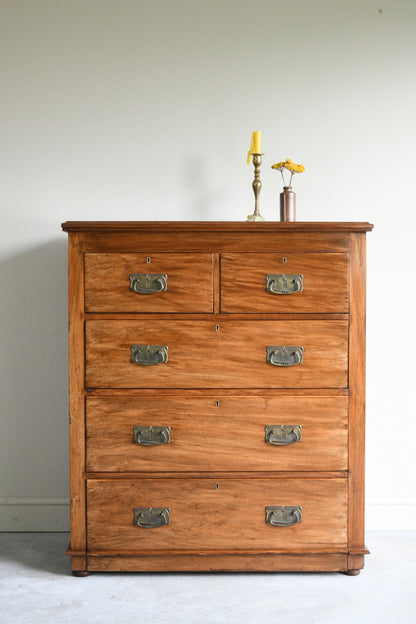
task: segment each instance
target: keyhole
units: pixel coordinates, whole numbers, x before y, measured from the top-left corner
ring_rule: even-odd
[[[219,488],[219,483],[216,483],[215,485],[215,489],[218,490]]]
[[[217,408],[220,404],[219,400],[216,400],[215,403],[215,404]]]
[[[286,264],[287,262],[287,257],[283,257],[283,264]]]
[[[218,323],[215,328],[217,332],[220,330],[220,326]]]
[[[151,261],[151,257],[147,257],[146,259],[146,263],[148,263],[148,265]]]

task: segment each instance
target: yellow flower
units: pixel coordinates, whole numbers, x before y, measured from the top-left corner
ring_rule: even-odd
[[[305,167],[303,165],[294,163],[289,159],[287,159],[286,162],[285,167],[290,171],[297,172],[295,173],[300,173],[304,171],[305,169]]]
[[[285,163],[286,162],[282,161],[273,165],[272,164],[272,169],[275,169],[280,171],[285,167]]]
[[[282,161],[272,165],[272,169],[280,171],[282,178],[284,186],[291,186],[292,181],[294,173],[301,173],[306,169],[303,165],[295,163],[288,158],[287,157],[286,161]],[[290,173],[290,179],[288,183],[286,183],[285,178],[283,173],[284,169],[288,170]]]
[[[301,173],[306,169],[303,165],[295,163],[288,158],[287,157],[286,161],[282,161],[273,165],[272,164],[272,169],[278,170],[282,172],[283,168],[284,168],[293,173]]]

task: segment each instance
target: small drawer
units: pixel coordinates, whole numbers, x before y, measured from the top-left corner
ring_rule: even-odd
[[[213,262],[211,254],[173,253],[92,253],[85,253],[85,308],[87,312],[139,313],[144,312],[189,313],[194,312],[209,313],[213,311]]]
[[[347,441],[348,397],[229,397],[220,395],[216,397],[140,397],[87,397],[87,470],[94,472],[217,471],[334,471],[347,469]]]
[[[287,478],[269,479],[199,478],[177,479],[144,478],[128,480],[102,480],[88,479],[87,484],[87,522],[88,550],[141,552],[186,549],[222,549],[227,550],[250,549],[284,549],[289,551],[296,549],[345,548],[347,538],[347,478]]]
[[[161,320],[152,321],[140,320],[86,320],[86,384],[88,388],[346,388],[348,384],[348,322],[336,320],[324,321],[261,321],[257,322],[225,320],[217,324],[213,321]]]
[[[293,312],[314,313],[348,313],[348,253],[290,253],[271,253],[221,254],[221,311],[231,313],[289,313]]]

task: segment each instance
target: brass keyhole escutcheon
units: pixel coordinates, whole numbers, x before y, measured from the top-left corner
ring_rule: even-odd
[[[215,489],[218,490],[219,490],[219,483],[216,483],[215,485]]]
[[[217,399],[215,402],[216,407],[219,407],[220,403],[219,399],[218,401]]]
[[[283,257],[282,262],[283,260],[283,264],[286,264],[287,262],[287,257]]]
[[[220,326],[218,323],[215,328],[216,331],[218,332],[220,330]]]
[[[149,264],[151,263],[151,257],[147,257],[146,259],[146,263]]]

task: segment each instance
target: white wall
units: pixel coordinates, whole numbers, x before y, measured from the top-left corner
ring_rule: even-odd
[[[295,179],[299,220],[367,220],[375,223],[375,231],[368,236],[368,308],[367,473],[368,529],[416,529],[415,457],[414,358],[416,342],[414,317],[415,225],[414,199],[416,80],[416,3],[412,0],[298,0],[295,4],[278,0],[163,0],[2,0],[0,7],[1,83],[0,290],[0,529],[67,529],[68,489],[66,301],[66,236],[60,232],[60,221],[84,219],[242,220],[253,210],[252,170],[244,163],[252,129],[262,129],[264,158],[261,210],[267,220],[276,220],[280,179],[270,164],[287,157],[306,165],[306,172]]]

